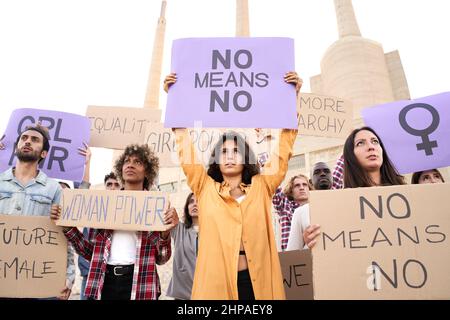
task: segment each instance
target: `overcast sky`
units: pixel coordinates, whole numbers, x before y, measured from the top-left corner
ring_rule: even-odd
[[[0,0],[0,132],[4,131],[10,114],[15,108],[32,107],[84,114],[88,105],[142,107],[144,99],[156,25],[160,10],[161,0]],[[386,52],[399,49],[412,97],[416,98],[450,90],[450,46],[449,42],[450,20],[450,0],[354,0],[353,4],[359,25],[363,36],[381,43]],[[249,0],[250,12],[250,31],[252,36],[278,36],[295,38],[296,69],[305,81],[302,91],[309,92],[309,77],[320,73],[320,61],[325,51],[338,37],[333,0]],[[235,35],[235,0],[168,0],[166,16],[167,22],[163,70],[163,76],[170,72],[170,52],[172,39],[191,37],[222,37]],[[95,150],[92,166],[92,179],[94,183],[100,182],[105,173],[100,159],[107,153]],[[165,93],[161,91],[160,107],[165,108]]]

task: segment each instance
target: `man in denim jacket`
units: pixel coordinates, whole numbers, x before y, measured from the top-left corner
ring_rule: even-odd
[[[38,124],[37,125],[29,126],[17,137],[15,153],[18,159],[15,167],[11,168],[0,174],[0,214],[35,216],[49,216],[52,204],[59,204],[61,196],[61,187],[56,181],[47,177],[47,175],[38,169],[38,164],[45,159],[50,147],[48,129]],[[68,251],[68,259],[66,281],[66,286],[61,292],[60,299],[68,299],[75,276],[75,272],[73,256],[73,251]]]

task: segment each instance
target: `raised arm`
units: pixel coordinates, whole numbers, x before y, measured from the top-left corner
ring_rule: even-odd
[[[84,142],[83,141],[84,147],[85,148],[78,148],[78,153],[81,155],[85,156],[85,167],[83,179],[80,186],[80,189],[89,189],[90,187],[90,167],[91,155],[91,151],[88,145]]]
[[[266,183],[268,187],[271,194],[273,194],[277,188],[284,179],[288,169],[288,162],[292,155],[293,150],[293,146],[297,135],[297,129],[283,129],[280,135],[279,144],[279,148],[273,152],[269,161],[265,166],[263,171],[262,176]]]
[[[278,150],[272,153],[269,162],[264,166],[263,177],[272,195],[275,191],[275,190],[282,182],[287,172],[288,166],[288,162],[292,155],[294,145],[298,129],[282,129],[280,136]],[[303,81],[296,72],[289,72],[284,76],[284,81],[295,86],[297,97],[303,84]]]
[[[207,178],[207,173],[203,165],[197,161],[194,145],[192,143],[188,130],[185,128],[173,128],[176,139],[178,154],[181,166],[187,178],[187,182],[194,194],[199,195]],[[167,93],[172,85],[177,81],[176,73],[171,73],[164,79],[164,89]]]
[[[199,196],[208,177],[206,170],[202,164],[198,163],[196,155],[194,146],[191,141],[190,136],[187,129],[180,129],[178,128],[174,130],[176,136],[176,140],[179,158],[182,169],[187,178],[187,182],[190,188],[196,196]]]

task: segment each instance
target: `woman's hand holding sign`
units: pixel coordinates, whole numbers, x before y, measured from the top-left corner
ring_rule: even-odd
[[[296,89],[296,93],[298,94],[302,86],[303,82],[303,81],[298,75],[296,72],[291,71],[291,72],[286,73],[284,77],[285,82],[295,85]]]
[[[303,80],[298,76],[297,72],[293,71],[292,71],[285,73],[284,80],[285,82],[294,85],[296,90],[296,91],[297,96],[301,89],[303,82]],[[171,73],[165,77],[163,85],[164,91],[168,92],[171,86],[176,83],[177,79],[177,77],[176,73]],[[173,131],[177,130],[173,127]]]
[[[5,136],[4,134],[0,139],[0,150],[4,150],[5,149],[5,145],[2,140],[6,137]]]
[[[161,232],[161,236],[163,239],[167,239],[168,238],[170,234],[170,229],[171,231],[174,227],[175,228],[179,221],[178,214],[175,208],[171,207],[164,213],[164,224],[172,225],[173,226],[169,229]]]
[[[311,226],[307,227],[303,233],[303,238],[304,242],[310,249],[313,248],[317,241],[317,238],[320,234],[320,226],[318,225],[309,225]]]
[[[167,75],[164,81],[164,87],[163,87],[165,92],[168,93],[169,87],[177,81],[177,78],[176,73],[169,73],[171,74]]]

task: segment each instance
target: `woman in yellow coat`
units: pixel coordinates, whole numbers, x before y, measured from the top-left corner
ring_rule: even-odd
[[[263,169],[268,173],[260,173],[254,154],[246,142],[239,134],[232,132],[225,133],[215,147],[210,159],[208,171],[196,159],[194,149],[187,129],[174,129],[177,139],[179,158],[189,186],[196,196],[201,214],[199,218],[199,247],[191,299],[243,300],[262,299],[285,299],[285,295],[280,264],[273,232],[271,212],[271,199],[276,189],[284,179],[298,130],[282,129],[280,137],[279,152],[271,156],[271,160]],[[296,85],[297,93],[300,89],[302,82],[295,72],[286,73],[285,81]],[[165,90],[176,81],[176,74],[171,74],[165,78]]]

